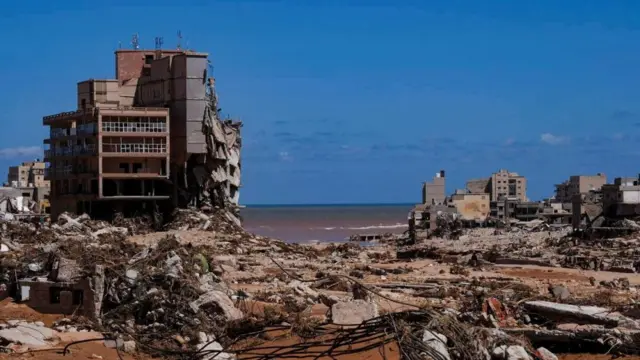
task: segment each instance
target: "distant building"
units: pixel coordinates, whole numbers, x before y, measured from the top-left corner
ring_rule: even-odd
[[[46,163],[37,159],[35,161],[27,162],[23,162],[21,165],[9,167],[7,182],[7,186],[18,187],[49,187],[50,183],[49,180],[45,180],[45,173]]]
[[[580,194],[585,194],[591,191],[599,191],[607,182],[606,174],[599,173],[595,175],[578,175],[572,176],[566,181],[560,184],[556,184],[556,195],[555,197],[557,202],[566,203],[570,203],[575,195]]]
[[[451,196],[451,203],[456,209],[462,220],[484,222],[490,213],[490,198],[489,194],[483,193],[476,194],[470,193],[457,192]]]
[[[490,180],[490,186],[491,201],[495,202],[504,200],[505,198],[517,200],[524,202],[528,200],[526,195],[527,187],[527,182],[525,177],[513,172],[503,169],[502,169],[497,172],[492,174]]]
[[[37,203],[37,208],[32,209],[36,212],[43,213],[49,213],[49,203],[50,181],[45,179],[45,171],[46,163],[37,159],[35,161],[23,162],[21,165],[9,167],[7,182],[7,186],[17,189],[23,198]]]
[[[422,203],[424,204],[431,205],[444,204],[446,198],[445,179],[445,172],[446,171],[442,170],[436,174],[431,182],[427,182],[423,183],[422,192]]]
[[[606,184],[602,186],[602,199],[603,211],[609,216],[633,216],[639,214],[638,205],[640,205],[640,181],[636,178],[616,178],[613,184]]]

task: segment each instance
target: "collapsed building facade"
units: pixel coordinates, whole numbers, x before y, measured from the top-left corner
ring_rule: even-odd
[[[51,214],[54,219],[63,212],[86,213],[96,217],[110,217],[116,212],[133,213],[142,211],[163,212],[177,207],[202,206],[225,208],[238,217],[240,175],[241,123],[221,118],[214,81],[210,73],[208,54],[184,50],[134,50],[115,51],[115,79],[91,79],[78,83],[76,110],[43,117],[43,124],[50,127],[50,137],[45,140],[45,161],[50,163],[45,172],[46,179],[51,181]]]

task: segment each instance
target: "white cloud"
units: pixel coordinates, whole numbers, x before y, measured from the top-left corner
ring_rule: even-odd
[[[561,136],[554,135],[550,133],[544,133],[540,135],[540,140],[545,143],[552,145],[556,145],[566,143],[568,140],[568,138]]]
[[[278,154],[281,161],[292,161],[292,157],[290,155],[287,151],[282,151]]]
[[[5,158],[9,159],[17,157],[37,157],[42,158],[43,154],[43,149],[38,146],[29,146],[27,147],[20,147],[8,148],[0,149],[0,158]]]

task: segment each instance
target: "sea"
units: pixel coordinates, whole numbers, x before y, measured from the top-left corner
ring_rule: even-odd
[[[373,204],[371,205],[266,205],[246,206],[241,212],[244,228],[250,232],[260,235],[276,238],[288,242],[295,242],[302,243],[314,241],[327,242],[341,242],[348,241],[349,236],[356,234],[401,233],[405,232],[408,227],[407,216],[413,205],[405,204]]]

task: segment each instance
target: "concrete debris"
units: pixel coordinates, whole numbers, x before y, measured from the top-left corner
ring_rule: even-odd
[[[280,346],[276,337],[249,335],[275,329],[297,343],[285,351],[323,357],[313,351],[329,344],[334,334],[344,341],[352,334],[355,339],[366,332],[384,337],[416,358],[427,357],[450,360],[527,359],[557,359],[549,350],[574,342],[597,352],[623,354],[638,353],[634,340],[640,337],[640,315],[635,304],[640,303],[639,279],[636,274],[615,274],[609,271],[628,266],[627,260],[636,259],[639,238],[597,239],[574,238],[566,228],[526,223],[501,229],[449,227],[441,236],[408,246],[402,242],[338,243],[291,244],[247,233],[238,223],[231,205],[212,204],[208,209],[177,209],[162,227],[163,232],[150,231],[146,221],[117,219],[117,224],[64,213],[58,223],[39,225],[16,221],[0,221],[0,237],[10,250],[0,253],[0,293],[40,312],[63,314],[68,318],[53,325],[45,338],[24,339],[35,326],[39,329],[45,325],[18,321],[0,324],[0,346],[6,351],[17,351],[15,346],[51,346],[59,336],[99,330],[114,339],[106,344],[128,352],[139,351],[164,356],[149,349],[162,349],[178,358],[226,359],[243,358],[243,351],[259,354],[259,347]],[[214,193],[227,195],[221,185],[227,181],[211,168],[218,185],[208,188]],[[502,266],[504,259],[524,265]],[[440,220],[457,221],[443,213]],[[561,267],[585,269],[579,272]]]
[[[30,323],[13,323],[12,327],[0,329],[0,337],[4,342],[20,344],[28,346],[31,348],[43,347],[52,344],[52,340],[56,339],[56,332],[53,330],[38,324]]]
[[[350,302],[339,301],[331,307],[332,322],[341,325],[358,325],[367,320],[374,318],[378,316],[378,308],[376,304],[372,302],[368,302],[364,300],[354,300]]]
[[[554,298],[558,301],[562,300],[563,301],[569,299],[570,295],[570,292],[568,288],[564,286],[559,285],[557,286],[550,287],[550,290]]]
[[[213,290],[202,295],[197,299],[189,304],[191,310],[195,313],[199,312],[203,306],[213,305],[222,311],[222,315],[224,316],[226,321],[238,320],[243,318],[243,313],[239,309],[235,308],[230,298],[225,294],[219,291]]]
[[[498,347],[493,350],[493,355],[495,359],[514,360],[533,360],[529,354],[526,349],[522,346],[511,346],[503,345]]]
[[[447,338],[442,334],[429,330],[425,330],[423,334],[422,341],[430,348],[438,354],[438,356],[433,358],[439,358],[445,360],[452,360],[448,350],[447,345]]]
[[[551,320],[569,322],[592,324],[600,324],[615,327],[628,324],[631,320],[618,313],[613,312],[609,309],[595,306],[581,306],[556,303],[545,301],[531,301],[523,303],[525,308],[541,316],[543,316]]]
[[[547,349],[543,347],[541,347],[536,350],[536,356],[542,360],[558,360],[558,357],[553,353]]]
[[[198,207],[205,207],[222,209],[224,218],[237,226],[241,225],[239,214],[239,195],[241,163],[240,159],[241,141],[240,130],[242,123],[228,119],[224,120],[220,118],[220,110],[218,106],[218,98],[215,88],[215,82],[214,78],[209,78],[204,113],[202,121],[202,132],[205,136],[206,148],[206,157],[195,153],[189,160],[187,170],[189,172],[190,182],[185,189],[191,202],[195,202]],[[206,231],[210,225],[205,221],[202,227]]]

